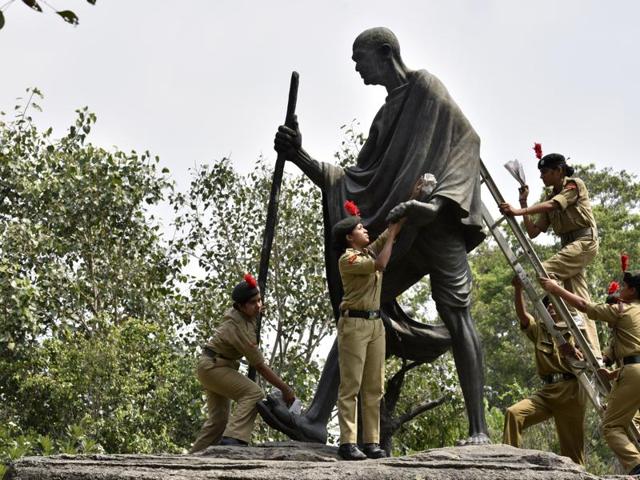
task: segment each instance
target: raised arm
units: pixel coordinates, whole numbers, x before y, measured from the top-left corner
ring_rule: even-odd
[[[563,299],[569,304],[582,312],[585,312],[589,304],[585,299],[565,289],[559,285],[554,280],[540,277],[539,282],[544,290]]]
[[[383,271],[386,267],[390,259],[394,242],[396,237],[401,229],[405,221],[399,221],[401,222],[391,224],[387,229],[388,233],[386,241],[384,245],[376,257],[375,263],[375,267],[377,271]]]
[[[517,316],[520,322],[520,327],[524,329],[528,328],[531,321],[532,316],[526,311],[525,304],[523,286],[521,282],[517,276],[513,277],[512,284],[514,287],[514,303]]]
[[[546,228],[542,228],[531,219],[530,215],[544,213],[559,209],[561,207],[553,200],[548,200],[534,205],[530,207],[527,206],[527,199],[529,191],[526,185],[519,189],[519,200],[521,208],[516,208],[506,202],[499,205],[501,213],[508,216],[523,216],[524,223],[527,233],[530,238],[535,238],[542,232],[546,231]]]

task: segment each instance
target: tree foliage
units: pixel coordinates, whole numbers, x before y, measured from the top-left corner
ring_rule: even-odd
[[[157,158],[135,152],[109,151],[93,146],[87,140],[96,117],[85,109],[77,111],[76,120],[63,137],[54,140],[51,130],[38,131],[28,113],[37,109],[38,90],[31,90],[25,105],[17,106],[15,119],[0,122],[0,405],[0,422],[11,437],[33,447],[35,438],[49,438],[61,450],[72,424],[83,429],[94,443],[109,451],[176,451],[188,442],[199,420],[199,406],[192,407],[199,388],[192,374],[192,353],[176,339],[181,301],[177,280],[180,273],[173,267],[168,248],[161,239],[160,226],[146,209],[162,200],[172,185],[165,172],[159,172]]]
[[[230,304],[229,292],[245,272],[257,273],[272,166],[261,158],[247,174],[237,172],[228,158],[195,168],[187,191],[176,191],[168,173],[151,154],[108,150],[90,144],[89,137],[96,117],[86,109],[77,110],[74,124],[60,137],[36,128],[30,113],[39,109],[40,92],[33,88],[14,111],[14,117],[0,116],[0,461],[24,455],[63,452],[182,452],[189,446],[205,417],[203,394],[192,372],[200,345],[210,337]],[[320,191],[300,174],[287,174],[282,185],[279,226],[272,253],[261,342],[267,361],[292,384],[305,405],[312,398],[334,328],[325,280]],[[539,388],[531,347],[519,330],[513,309],[510,268],[493,242],[486,241],[469,256],[475,280],[472,310],[484,346],[488,421],[493,442],[501,442],[504,409]],[[388,360],[389,395],[385,398],[392,422],[382,427],[394,432],[394,453],[399,454],[448,445],[467,434],[464,404],[452,358],[448,353],[430,365],[409,365],[397,359]],[[632,174],[587,166],[578,167],[578,174],[589,186],[601,240],[600,254],[587,271],[593,300],[603,300],[608,282],[620,274],[619,253],[628,252],[632,268],[638,268],[640,182]],[[426,278],[399,299],[421,321],[438,322]],[[589,468],[598,474],[614,470],[614,458],[596,434],[588,438]],[[340,165],[352,164],[364,138],[355,124],[344,126],[345,138],[335,158]],[[525,436],[526,447],[557,450],[558,446],[552,422],[532,428]],[[163,202],[171,208],[171,228],[163,227],[149,211]],[[260,423],[254,440],[283,438]],[[539,255],[546,259],[559,245],[537,245]],[[587,432],[597,432],[600,419],[590,411]],[[607,343],[608,330],[600,329],[601,341]]]
[[[58,10],[44,0],[42,3],[67,23],[76,26],[79,24],[79,17],[71,10]],[[43,9],[39,2],[36,0],[21,0],[25,6],[36,12],[42,13]],[[0,7],[0,30],[5,26],[5,18],[4,11],[6,11],[10,5],[18,0],[9,0]],[[95,5],[96,0],[86,0],[89,4]]]

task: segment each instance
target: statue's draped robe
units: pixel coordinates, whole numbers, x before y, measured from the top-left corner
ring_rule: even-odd
[[[387,334],[386,353],[413,361],[431,362],[451,347],[451,338],[446,326],[420,323],[409,318],[394,299],[397,294],[428,273],[432,279],[432,294],[437,306],[468,308],[471,289],[471,278],[466,255],[484,239],[481,215],[479,137],[440,81],[425,70],[409,73],[408,83],[391,92],[374,119],[368,138],[360,152],[355,166],[344,169],[329,163],[317,163],[319,172],[314,169],[313,181],[322,188],[327,277],[330,295],[336,318],[342,293],[338,264],[339,251],[333,250],[331,228],[346,215],[343,206],[345,199],[356,201],[361,211],[363,222],[374,239],[386,226],[385,219],[392,208],[409,199],[417,178],[426,173],[434,174],[438,183],[431,195],[447,199],[446,205],[433,222],[424,226],[413,225],[408,220],[395,243],[392,256],[383,278],[381,306]],[[326,425],[336,398],[339,380],[336,342],[323,369],[318,391],[305,415],[299,418],[291,415],[283,401],[278,407],[279,413],[272,414],[269,407],[259,403],[258,407],[269,424],[298,440],[323,442],[326,438]]]
[[[385,218],[394,206],[408,200],[417,179],[425,173],[433,173],[438,183],[431,196],[440,196],[449,200],[448,214],[460,223],[467,253],[484,239],[481,220],[479,137],[440,81],[425,70],[409,73],[408,83],[391,92],[374,119],[369,135],[358,156],[357,165],[343,169],[327,163],[321,164],[323,176],[323,212],[325,228],[325,250],[329,291],[336,315],[342,292],[337,263],[337,252],[332,248],[331,227],[346,215],[343,206],[345,200],[353,200],[360,207],[364,224],[374,239],[386,226]],[[405,228],[394,248],[394,258],[399,258],[410,249],[413,242],[420,241],[420,235],[428,235],[428,228]]]

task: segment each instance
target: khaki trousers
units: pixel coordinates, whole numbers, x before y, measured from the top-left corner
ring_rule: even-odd
[[[357,443],[357,397],[360,392],[362,404],[363,443],[379,443],[380,415],[380,402],[382,398],[384,387],[385,349],[385,329],[381,319],[366,319],[347,317],[340,317],[338,324],[338,343],[340,378],[340,383],[338,395],[338,414],[340,430],[340,444]]]
[[[603,429],[606,442],[619,459],[624,468],[628,471],[640,464],[640,453],[628,436],[626,429],[632,422],[640,407],[640,364],[625,365],[620,371],[618,377],[613,383],[611,391],[603,419]]]
[[[542,263],[548,274],[554,276],[559,280],[563,282],[565,288],[589,302],[591,302],[585,275],[586,273],[586,267],[595,257],[598,251],[598,245],[597,241],[589,240],[576,240],[564,246],[557,253],[547,260]],[[601,358],[602,356],[595,322],[582,314],[585,321],[586,336],[597,358]],[[576,310],[572,307],[569,308],[573,315],[577,314]]]
[[[207,401],[208,417],[191,449],[191,453],[202,450],[211,445],[218,444],[222,436],[231,437],[249,443],[257,411],[256,403],[264,397],[264,392],[257,384],[238,372],[239,363],[221,358],[212,359],[203,354],[198,361],[197,376],[206,393]],[[238,402],[232,416],[229,419],[230,405],[230,398]]]
[[[503,439],[503,443],[520,448],[522,444],[522,432],[529,427],[554,417],[560,445],[561,455],[569,457],[575,462],[584,465],[585,461],[584,444],[584,419],[587,399],[577,380],[574,379],[546,385],[532,396],[517,403],[508,408],[505,414],[505,421]]]

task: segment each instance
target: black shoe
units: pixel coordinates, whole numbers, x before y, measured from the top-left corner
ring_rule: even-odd
[[[356,444],[352,443],[340,444],[338,451],[338,454],[342,459],[347,460],[366,460],[367,456],[358,448]]]
[[[235,438],[223,436],[219,444],[219,445],[228,446],[248,446],[248,443],[244,441]]]
[[[363,451],[367,458],[375,459],[383,458],[387,457],[385,450],[381,449],[377,443],[368,443],[363,445]]]
[[[640,476],[640,464],[637,464],[629,473],[629,475],[636,476]]]

